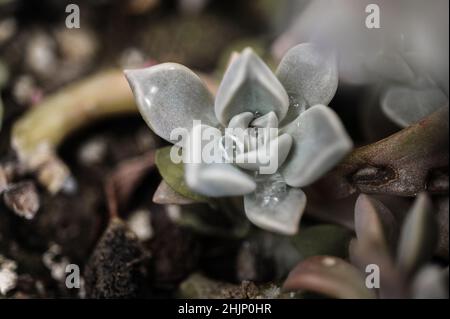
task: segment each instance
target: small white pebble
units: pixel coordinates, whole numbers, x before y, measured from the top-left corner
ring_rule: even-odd
[[[181,210],[180,206],[176,205],[166,205],[167,213],[170,219],[175,222],[179,220],[181,217]]]
[[[27,104],[31,103],[32,97],[33,95],[38,89],[33,78],[31,76],[27,75],[21,75],[17,80],[14,85],[13,90],[13,95],[15,100],[20,104]]]
[[[323,265],[328,266],[326,267],[331,267],[335,265],[336,265],[336,260],[333,258],[329,257],[325,257],[322,261]]]
[[[153,230],[151,226],[150,214],[151,214],[149,210],[141,209],[132,213],[128,219],[127,223],[130,228],[136,235],[140,240],[144,241],[150,239],[153,235]]]
[[[43,254],[42,259],[44,265],[50,270],[52,278],[58,281],[62,281],[65,277],[65,272],[66,266],[70,263],[67,257],[61,255],[61,247],[55,243],[51,243],[48,250]]]
[[[98,164],[102,162],[106,155],[107,151],[107,144],[104,138],[93,138],[82,146],[80,150],[78,155],[79,159],[83,164],[88,165]]]
[[[78,184],[76,180],[73,176],[69,176],[64,182],[62,186],[61,191],[65,194],[73,195],[73,194],[77,193],[78,189]]]
[[[15,262],[11,260],[4,258],[1,254],[0,256],[0,293],[1,295],[5,295],[16,286],[18,277],[16,271],[17,266]]]
[[[143,52],[136,48],[130,47],[132,48],[128,48],[122,52],[119,59],[119,63],[122,68],[132,68],[141,67],[144,63],[147,57],[143,54]]]
[[[56,49],[56,45],[53,39],[47,34],[43,32],[37,32],[31,39],[28,43],[25,54],[25,63],[36,73],[42,76],[48,76],[53,73],[55,69],[57,61]]]

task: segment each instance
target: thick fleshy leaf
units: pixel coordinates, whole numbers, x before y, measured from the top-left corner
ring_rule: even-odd
[[[334,298],[345,299],[370,299],[376,297],[365,285],[364,277],[359,270],[341,258],[330,256],[313,256],[299,263],[291,272],[283,285],[283,290],[288,291],[309,291]]]
[[[284,165],[280,170],[285,179],[287,184],[293,187],[301,187],[312,183],[318,179],[340,161],[346,155],[351,151],[353,144],[344,127],[335,112],[328,107],[323,105],[315,105],[301,114],[292,122],[283,128],[280,132],[290,134],[293,138],[293,144],[289,155]]]
[[[224,159],[224,149],[221,144],[222,140],[222,133],[219,129],[203,124],[195,124],[187,136],[182,155],[182,159],[184,163],[201,163],[205,162],[210,163],[222,163]]]
[[[270,141],[268,146],[267,144],[252,151],[240,154],[236,156],[236,165],[247,170],[258,171],[263,174],[274,174],[287,158],[292,145],[292,137],[288,134],[283,134],[278,137]]]
[[[412,275],[420,266],[431,258],[435,251],[437,239],[437,228],[431,200],[426,193],[420,193],[417,197],[411,209],[405,218],[400,237],[397,255],[397,262],[399,267],[405,275]]]
[[[278,128],[278,119],[275,113],[276,112],[270,112],[268,113],[255,119],[251,122],[251,126],[255,127],[264,128]]]
[[[369,195],[361,194],[358,198],[355,205],[355,231],[359,241],[370,241],[374,244],[386,248],[391,243],[396,242],[397,226],[395,218],[386,206],[385,206],[380,202]]]
[[[196,193],[189,188],[186,183],[184,177],[184,168],[183,163],[174,163],[171,159],[170,155],[173,146],[169,146],[157,150],[155,156],[155,163],[164,181],[175,191],[183,196],[196,201],[201,201],[203,202],[208,200],[207,198]]]
[[[186,181],[190,188],[199,193],[206,196],[213,197],[237,196],[250,193],[254,191],[256,187],[255,182],[246,174],[231,164],[225,163],[203,164],[185,164],[186,175],[185,173]]]
[[[248,47],[234,60],[227,70],[218,90],[215,102],[215,113],[219,121],[225,126],[230,120],[234,116],[243,112],[251,112],[257,115],[263,115],[269,112],[274,111],[279,119],[284,118],[288,109],[289,101],[287,93],[281,84],[272,72],[262,60]]]
[[[254,118],[254,114],[250,112],[244,112],[233,116],[233,117],[230,121],[227,127],[230,128],[237,128],[244,129],[248,128],[248,127],[250,123],[253,119]]]
[[[388,90],[381,100],[382,111],[393,121],[400,126],[405,127],[420,120],[434,112],[448,103],[448,97],[438,88],[415,89],[404,87],[395,87]]]
[[[416,299],[449,299],[448,282],[448,270],[443,270],[437,266],[429,265],[421,269],[414,279],[412,286],[412,297]]]
[[[185,179],[188,186],[194,191],[206,196],[213,197],[238,196],[250,193],[255,190],[256,185],[253,179],[248,175],[230,163],[225,163],[224,149],[219,145],[222,141],[221,136],[221,132],[217,129],[204,125],[196,125],[189,135],[187,146],[183,150],[183,156],[185,171]],[[212,147],[213,156],[207,162],[203,155],[211,155],[211,152],[207,152],[207,145]],[[208,129],[208,139],[205,134]],[[218,150],[215,153],[214,149]]]
[[[254,192],[244,197],[244,206],[246,214],[249,220],[256,225],[264,229],[288,235],[295,234],[298,230],[300,219],[304,211],[306,204],[306,197],[302,190],[289,187],[284,181],[281,175],[277,173],[272,175],[257,175],[256,180],[257,186]]]
[[[335,93],[338,85],[338,81],[337,62],[334,53],[325,52],[316,46],[310,43],[304,43],[296,46],[289,50],[282,59],[277,69],[276,74],[278,78],[285,88],[290,98],[290,104],[288,114],[282,123],[288,123],[296,118],[305,109],[318,104],[328,105]]]
[[[204,85],[200,78],[189,69],[179,64],[173,63],[164,63],[149,68],[133,70],[126,70],[125,74],[134,94],[136,102],[143,117],[152,130],[159,136],[172,143],[177,142],[177,136],[171,138],[172,130],[181,128],[190,131],[193,125],[193,120],[200,120],[205,124],[212,126],[219,125],[214,115],[213,98],[211,94]]]

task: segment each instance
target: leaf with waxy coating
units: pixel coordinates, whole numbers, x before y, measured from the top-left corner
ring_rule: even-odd
[[[291,135],[293,139],[292,148],[287,158],[285,164],[279,169],[285,179],[287,184],[293,187],[301,187],[306,186],[314,182],[340,161],[351,151],[353,144],[344,127],[336,113],[328,107],[323,105],[315,105],[299,115],[293,122],[282,128],[281,132]]]
[[[217,93],[215,104],[215,113],[217,118],[225,127],[232,117],[243,112],[248,112],[257,113],[261,115],[274,111],[280,120],[284,118],[288,109],[289,101],[288,96],[283,86],[268,67],[250,48],[246,48],[231,64],[226,71]]]
[[[338,82],[337,58],[332,54],[325,52],[315,45],[311,43],[304,43],[291,48],[283,57],[277,69],[276,74],[286,90],[291,100],[288,113],[283,121],[286,124],[293,120],[304,110],[312,106],[319,104],[328,105],[337,90]]]
[[[298,229],[301,216],[302,216],[306,205],[306,197],[301,189],[293,188],[286,185],[278,173],[273,175],[258,175],[256,182],[256,190],[250,194],[244,196],[244,207],[247,218],[254,224],[264,229],[287,235],[292,235],[296,233]]]
[[[217,127],[218,123],[215,117],[213,108],[214,102],[212,96],[200,78],[193,72],[185,66],[175,63],[165,63],[147,68],[135,70],[126,70],[125,75],[133,91],[139,109],[143,117],[151,129],[158,135],[168,141],[173,143],[177,142],[171,135],[175,129],[185,128],[189,131],[192,128],[193,120],[200,120],[205,124]]]
[[[222,197],[244,195],[252,192],[255,188],[255,183],[251,177],[232,164],[224,162],[224,154],[223,149],[219,143],[221,143],[221,132],[217,129],[203,124],[194,126],[189,136],[189,141],[183,149],[183,155],[186,185],[195,192],[210,197]],[[202,156],[212,144],[213,146],[212,153],[213,159],[208,162]],[[208,138],[204,138],[207,134]]]

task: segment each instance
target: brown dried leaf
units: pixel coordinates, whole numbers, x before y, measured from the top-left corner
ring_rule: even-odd
[[[184,205],[197,203],[199,202],[189,198],[182,195],[174,190],[163,180],[162,180],[155,192],[153,196],[153,202],[159,204],[165,204]]]

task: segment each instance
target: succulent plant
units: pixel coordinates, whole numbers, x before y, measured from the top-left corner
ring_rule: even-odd
[[[435,251],[437,235],[436,222],[432,208],[431,201],[426,193],[420,193],[406,216],[400,230],[393,214],[379,201],[365,194],[361,194],[356,201],[355,210],[355,224],[356,238],[352,240],[349,246],[349,252],[351,264],[340,258],[328,256],[314,256],[299,263],[291,272],[284,284],[284,289],[288,291],[306,290],[337,298],[448,298],[448,268],[444,269],[429,262]],[[367,288],[367,269],[368,265],[375,265],[379,267],[379,287],[371,289]]]
[[[384,17],[384,25],[376,32],[367,32],[367,28],[361,27],[361,14],[369,2],[365,1],[356,3],[348,0],[334,3],[324,0],[313,0],[308,3],[291,25],[273,44],[273,54],[279,58],[291,46],[308,39],[312,38],[324,45],[331,46],[339,53],[339,71],[341,82],[353,84],[368,84],[374,87],[382,87],[380,103],[382,112],[393,122],[400,126],[405,127],[427,116],[448,103],[449,86],[448,81],[448,27],[444,21],[448,21],[448,2],[438,0],[431,8],[426,2],[418,1],[413,4],[405,0],[401,0],[398,5],[384,3],[379,7],[386,12],[396,12],[392,16]],[[327,25],[317,30],[315,23],[319,21],[327,21]],[[411,19],[412,12],[423,12]]]
[[[305,43],[297,46],[288,51],[278,67],[275,75],[249,47],[233,57],[226,71],[216,96],[215,101],[198,76],[183,65],[172,63],[165,63],[148,68],[125,71],[140,111],[150,128],[160,137],[183,148],[183,155],[189,154],[204,146],[202,141],[195,140],[191,143],[174,138],[172,132],[180,128],[187,130],[192,141],[195,136],[209,130],[211,140],[220,147],[219,161],[195,163],[184,161],[184,183],[195,193],[210,197],[244,196],[244,207],[248,219],[261,228],[286,234],[296,233],[299,221],[306,205],[306,196],[300,188],[314,182],[335,165],[352,149],[352,143],[337,115],[327,105],[333,97],[337,88],[338,79],[335,56],[310,43]],[[262,149],[255,147],[257,136],[251,133],[254,128],[278,129],[276,135],[264,140]],[[270,162],[277,162],[277,170],[265,173],[259,155],[268,149]],[[240,136],[228,133],[230,128],[249,132],[250,143],[245,143]],[[226,139],[234,140],[232,149],[228,149]],[[234,158],[229,152],[235,152],[236,147],[242,150]],[[255,160],[241,161],[242,158]],[[196,120],[202,123],[194,125]]]

